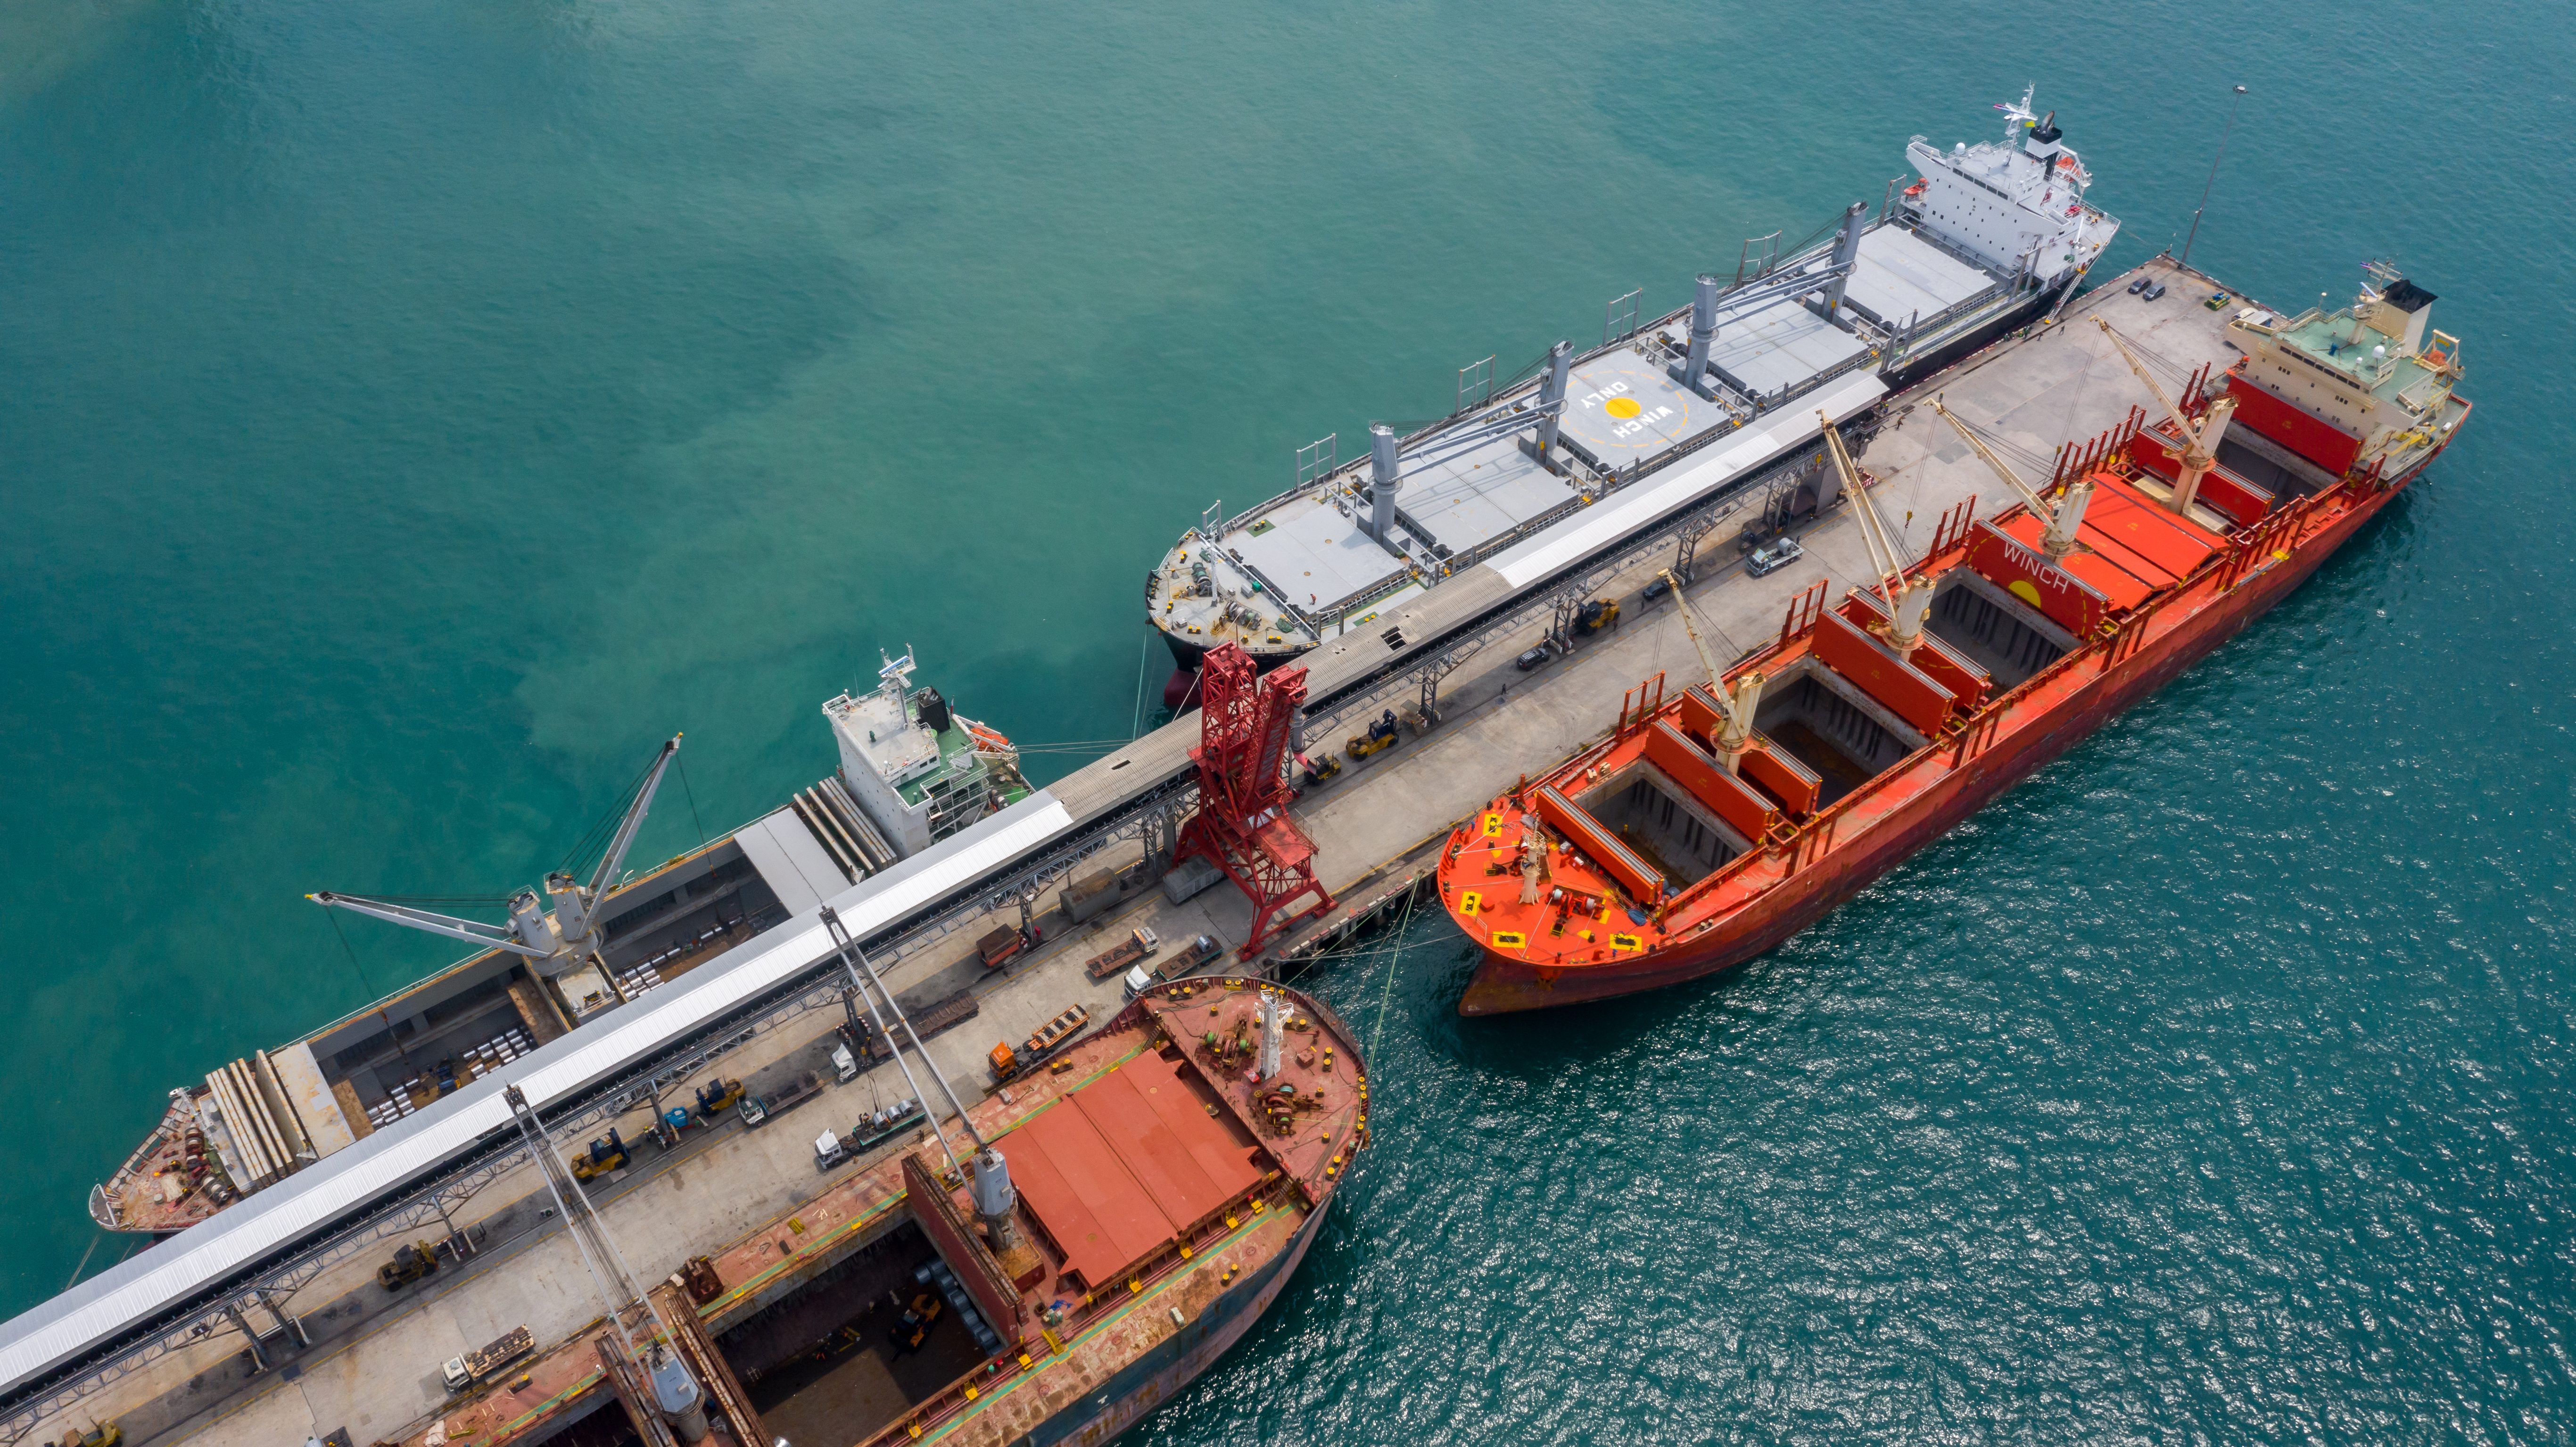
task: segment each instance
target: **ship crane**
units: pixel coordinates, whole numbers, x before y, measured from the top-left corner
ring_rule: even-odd
[[[596,910],[606,890],[612,885],[682,740],[676,734],[666,742],[638,786],[592,876],[586,884],[561,870],[547,876],[544,887],[554,906],[550,920],[533,889],[522,888],[508,900],[509,924],[498,925],[441,914],[395,901],[324,891],[306,896],[313,902],[526,957],[548,978],[555,978],[600,955],[604,943]]]
[[[2201,422],[2195,425],[2156,381],[2115,330],[2103,319],[2096,315],[2096,323],[2117,348],[2129,366],[2176,425],[2185,444],[2179,479],[2165,503],[2169,510],[2187,516],[2201,482],[2216,463],[2216,453],[2237,404],[2233,396],[2221,398],[2208,408]]]
[[[1721,665],[1702,636],[1694,610],[1674,573],[1666,568],[1660,575],[1672,590],[1686,632],[1703,665],[1711,692],[1720,705],[1721,716],[1715,740],[1720,763],[1730,775],[1739,773],[1742,756],[1752,745],[1755,712],[1767,677],[1758,670],[1749,670],[1730,686],[1725,682]]]
[[[656,1447],[671,1447],[675,1434],[679,1443],[700,1444],[711,1436],[703,1389],[673,1346],[678,1335],[635,1273],[591,1198],[559,1155],[519,1083],[506,1084],[503,1094],[523,1141],[540,1172],[629,1363],[641,1369],[659,1417],[636,1423],[642,1438]],[[644,1340],[639,1342],[634,1328],[651,1325]],[[634,1318],[637,1306],[643,1308],[643,1320]]]
[[[2044,523],[2039,550],[2053,566],[2077,548],[2079,526],[2094,489],[2089,478],[2079,479],[2068,486],[2063,496],[2053,501],[2027,484],[1978,437],[1965,421],[1946,408],[1940,396],[1933,397],[1929,407],[1952,426],[1993,473],[2022,498],[2028,509]]]
[[[1922,641],[1924,622],[1933,600],[1933,587],[1907,578],[1898,538],[1879,514],[1830,416],[1819,410],[1821,431],[1839,472],[1844,492],[1854,499],[1856,515],[1871,556],[1880,594],[1893,620],[1888,628],[1887,641],[1901,659],[1909,660]]]

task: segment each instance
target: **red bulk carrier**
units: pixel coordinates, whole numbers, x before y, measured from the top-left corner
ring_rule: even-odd
[[[1447,841],[1439,871],[1444,906],[1484,952],[1459,1009],[1478,1016],[1616,997],[1724,971],[1780,943],[2125,708],[2173,678],[2290,592],[2440,455],[2467,415],[2456,339],[2428,328],[2430,295],[2382,265],[2352,307],[2285,318],[2249,308],[2229,328],[2244,357],[2214,389],[2205,370],[2173,401],[2129,358],[2167,413],[2150,426],[2140,412],[2087,447],[2069,450],[2045,488],[2028,487],[1937,399],[1931,404],[2022,499],[1995,517],[1975,520],[1973,497],[1945,517],[1927,554],[1905,562],[1830,425],[1825,429],[1879,578],[1827,608],[1823,581],[1792,603],[1777,640],[1672,698],[1659,674],[1632,692],[1608,737],[1497,799]]]

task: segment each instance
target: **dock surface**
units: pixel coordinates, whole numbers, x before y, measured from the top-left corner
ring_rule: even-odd
[[[377,1286],[373,1270],[398,1242],[331,1266],[287,1304],[313,1341],[272,1350],[266,1371],[247,1372],[239,1336],[224,1332],[129,1371],[37,1430],[46,1441],[93,1420],[119,1422],[131,1447],[178,1442],[266,1447],[345,1430],[352,1444],[421,1441],[451,1410],[440,1363],[524,1324],[545,1352],[594,1328],[600,1309],[576,1251],[543,1201],[543,1183],[525,1169],[491,1182],[455,1212],[457,1224],[486,1232],[480,1253],[398,1293]],[[1600,590],[1623,608],[1618,625],[1527,674],[1512,665],[1548,628],[1541,609],[1518,638],[1490,643],[1441,685],[1442,721],[1306,794],[1295,811],[1341,910],[1302,928],[1273,959],[1414,876],[1449,829],[1524,774],[1539,772],[1613,726],[1622,694],[1656,672],[1695,682],[1701,666],[1670,600],[1640,597],[1666,560],[1646,560]],[[2143,268],[2171,287],[2155,304],[2126,292],[2132,272],[2074,300],[2054,323],[2006,340],[1884,404],[1884,423],[1858,460],[1875,477],[1878,508],[1919,550],[1944,512],[1973,495],[1983,517],[2017,500],[1927,407],[1930,393],[1993,438],[2035,484],[2062,444],[2087,440],[2154,402],[2089,318],[2100,314],[2171,379],[2236,358],[2223,333],[2235,306],[2213,311],[2199,304],[2218,284],[2160,258]],[[732,1122],[693,1134],[674,1152],[642,1151],[594,1195],[638,1275],[659,1282],[695,1258],[828,1202],[832,1211],[862,1211],[907,1137],[826,1172],[817,1168],[813,1139],[911,1091],[890,1063],[836,1086],[756,1131]],[[1162,965],[1200,933],[1239,943],[1250,923],[1250,905],[1223,883],[1178,906],[1154,891],[1079,927],[1048,912],[1040,946],[990,974],[974,960],[971,926],[884,965],[890,985],[910,999],[971,988],[982,1013],[928,1046],[960,1089],[990,1090],[985,1055],[997,1041],[1015,1045],[1067,1006],[1083,1005],[1104,1023],[1122,1006],[1119,979],[1088,980],[1082,964],[1142,924],[1160,936]],[[1823,578],[1833,599],[1870,576],[1869,556],[1847,509],[1835,508],[1799,531],[1805,558],[1764,578],[1746,576],[1723,529],[1701,545],[1690,600],[1731,657],[1778,633],[1788,603]],[[811,1014],[758,1036],[720,1063],[727,1077],[812,1058],[837,1015]],[[1374,638],[1338,638],[1308,655],[1318,679],[1361,678]],[[445,1439],[480,1444],[497,1424],[478,1419]],[[631,1141],[650,1125],[642,1109],[618,1122]],[[1138,857],[1132,842],[1097,859],[1112,868]],[[1150,748],[1187,747],[1170,728]],[[1310,752],[1339,751],[1339,739],[1314,738]],[[1411,697],[1410,684],[1385,696],[1388,708]]]

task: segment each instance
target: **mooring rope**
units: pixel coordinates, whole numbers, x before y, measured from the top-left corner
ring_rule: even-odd
[[[1419,888],[1408,894],[1404,912],[1396,927],[1396,945],[1389,950],[1385,985],[1382,994],[1380,1011],[1373,1028],[1369,1052],[1370,1060],[1375,1059],[1378,1044],[1382,1037],[1385,1016],[1390,1003],[1397,962],[1404,946],[1404,938],[1420,896]]]

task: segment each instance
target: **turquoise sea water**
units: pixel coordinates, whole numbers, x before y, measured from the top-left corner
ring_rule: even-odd
[[[1750,234],[1806,231],[1899,172],[1906,135],[1976,140],[2030,79],[2095,172],[2127,266],[2187,228],[2233,83],[2250,87],[2193,259],[2265,300],[2297,307],[2393,253],[2464,340],[2477,416],[2432,477],[2266,623],[1819,927],[1730,980],[1570,1015],[1467,1025],[1449,1013],[1466,961],[1438,921],[1313,979],[1375,1042],[1381,1136],[1303,1277],[1246,1345],[1142,1431],[1145,1441],[2567,1441],[2576,1393],[2571,1106],[2568,410],[2572,30],[2559,7],[2024,5],[945,5],[437,0],[25,0],[0,15],[0,831],[8,1310],[60,1289],[93,1241],[80,1202],[181,1084],[444,961],[437,942],[353,927],[354,966],[305,890],[501,893],[554,865],[673,728],[689,769],[637,851],[654,858],[766,809],[831,766],[817,704],[908,642],[963,707],[1029,742],[1124,738],[1167,665],[1138,623],[1140,575],[1199,508],[1284,486],[1298,442],[1447,408],[1456,367],[1593,334],[1603,300],[1641,283],[1656,310]]]

